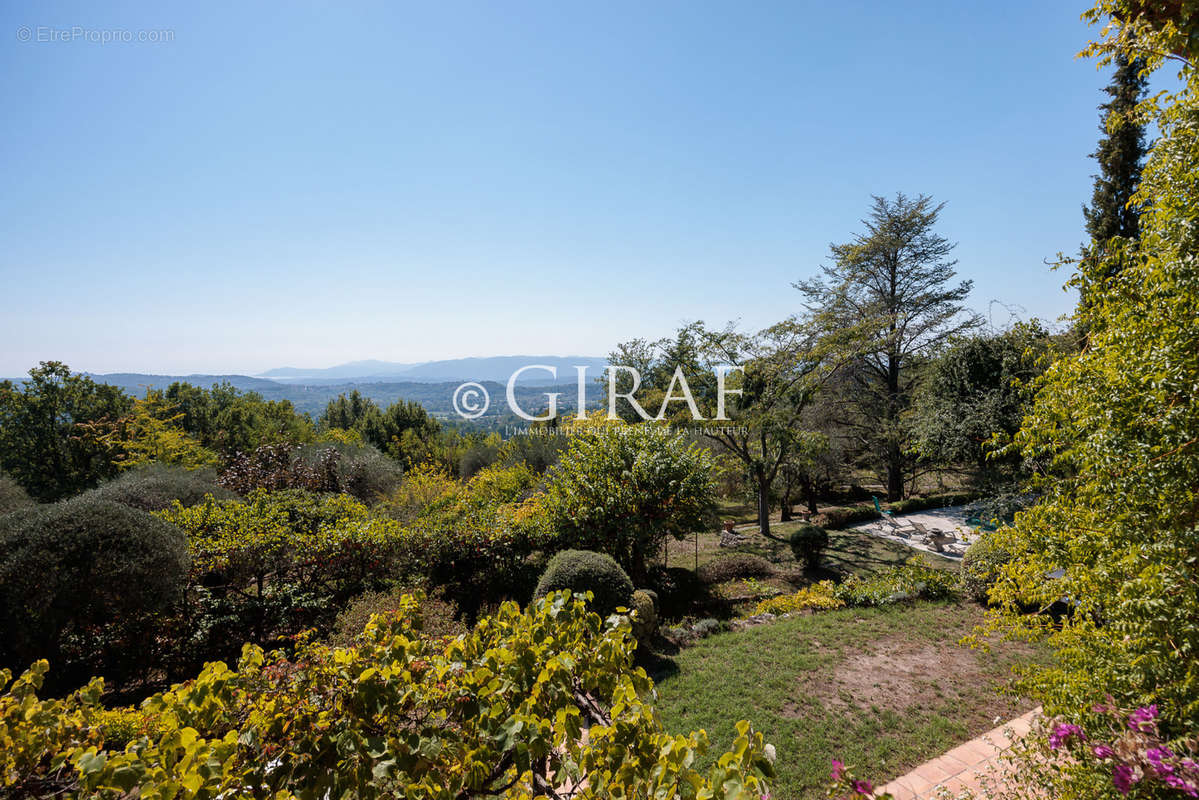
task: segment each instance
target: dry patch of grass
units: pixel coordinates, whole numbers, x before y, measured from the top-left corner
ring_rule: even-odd
[[[670,731],[707,729],[715,753],[730,745],[735,722],[747,718],[777,747],[779,781],[775,796],[793,799],[821,797],[831,758],[866,768],[879,780],[891,778],[993,727],[995,718],[1010,718],[1032,707],[1030,701],[999,691],[1011,685],[1013,667],[1043,658],[1041,649],[998,641],[989,652],[961,648],[956,642],[982,619],[982,611],[972,604],[923,603],[873,609],[846,609],[794,617],[742,631],[711,636],[657,667],[659,709]]]

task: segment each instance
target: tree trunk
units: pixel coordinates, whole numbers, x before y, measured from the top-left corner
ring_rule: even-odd
[[[818,511],[816,493],[814,484],[810,479],[804,483],[804,493],[809,513],[815,515]]]
[[[647,576],[648,572],[646,564],[646,559],[644,550],[638,542],[633,545],[631,556],[631,572],[630,577],[636,587],[641,587],[647,585]]]
[[[888,458],[887,487],[888,500],[893,501],[903,500],[904,493],[903,454],[898,442],[891,442],[889,446]]]
[[[765,474],[764,470],[760,469],[757,471],[758,495],[758,522],[761,534],[770,538],[769,500],[770,490],[770,483]]]
[[[792,520],[792,512],[791,491],[789,485],[784,491],[781,498],[780,522],[788,522]]]

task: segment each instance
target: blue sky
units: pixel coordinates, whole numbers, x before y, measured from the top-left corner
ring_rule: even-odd
[[[605,354],[618,340],[660,336],[693,318],[762,327],[800,309],[792,282],[817,271],[831,242],[849,239],[875,194],[926,193],[947,203],[939,230],[958,243],[959,274],[976,282],[971,304],[985,314],[994,300],[1050,320],[1070,311],[1074,300],[1044,261],[1082,241],[1081,204],[1089,198],[1103,74],[1075,55],[1091,34],[1071,2],[725,2],[147,3],[41,2],[5,2],[0,17],[0,278],[6,291],[0,323],[0,375],[19,375],[40,359],[59,359],[82,371],[254,372],[279,365],[324,366],[364,357],[408,361],[496,354]],[[84,37],[129,30],[133,42],[44,41],[78,26]],[[138,42],[139,31],[170,31],[171,42]]]

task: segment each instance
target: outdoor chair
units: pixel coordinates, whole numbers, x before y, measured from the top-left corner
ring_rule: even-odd
[[[872,496],[873,501],[876,511],[886,519],[893,519],[894,512],[883,508],[877,496]]]

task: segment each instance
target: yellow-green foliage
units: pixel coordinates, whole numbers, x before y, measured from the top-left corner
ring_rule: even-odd
[[[1199,262],[1196,257],[1199,204],[1199,79],[1195,32],[1198,21],[1191,6],[1103,1],[1094,13],[1124,13],[1132,22],[1112,28],[1093,52],[1120,50],[1160,65],[1162,54],[1181,54],[1183,91],[1163,102],[1155,120],[1163,133],[1150,153],[1135,202],[1141,207],[1139,242],[1115,240],[1101,244],[1101,258],[1084,259],[1074,280],[1092,300],[1079,309],[1078,320],[1088,340],[1079,354],[1054,362],[1038,386],[1037,400],[1015,444],[1041,470],[1042,501],[993,535],[1013,556],[989,596],[1002,606],[990,619],[1015,634],[1046,637],[1055,651],[1054,663],[1031,674],[1024,687],[1043,701],[1046,711],[1088,725],[1085,710],[1110,695],[1121,707],[1159,706],[1163,734],[1176,737],[1199,729],[1199,527],[1199,405],[1195,398],[1199,375]],[[1066,598],[1070,614],[1058,624],[1047,615],[1025,615],[1026,608],[1047,608]],[[1045,578],[1057,569],[1065,572],[1059,581]]]
[[[179,504],[158,515],[187,533],[195,573],[219,571],[233,584],[288,578],[301,580],[349,566],[348,562],[364,557],[371,561],[380,558],[400,534],[400,526],[388,520],[372,519],[367,507],[345,494],[315,495],[299,491],[269,492],[257,489],[244,502],[207,500],[186,509]]]
[[[761,614],[765,613],[780,614],[809,609],[833,609],[842,607],[843,603],[834,596],[834,587],[831,581],[822,581],[811,586],[803,588],[792,594],[777,596],[760,601],[754,610],[754,614]]]
[[[461,489],[461,484],[455,480],[439,466],[427,463],[418,466],[405,474],[402,484],[380,503],[380,511],[402,522],[410,522],[424,515],[434,514],[453,505]]]
[[[91,720],[98,711],[103,682],[96,678],[85,687],[63,699],[41,699],[37,697],[48,668],[47,662],[41,660],[14,681],[10,670],[0,670],[0,749],[0,795],[21,796],[23,789],[35,787],[42,781],[70,780],[73,771],[69,761],[75,749],[93,745],[99,741],[99,732],[93,728]]]
[[[702,773],[694,767],[708,744],[704,731],[676,737],[664,731],[654,710],[652,681],[631,663],[632,645],[627,618],[603,621],[566,592],[547,597],[525,612],[510,602],[467,634],[448,641],[421,637],[417,597],[405,597],[398,617],[374,619],[354,646],[340,649],[301,640],[292,660],[248,645],[235,672],[222,663],[209,664],[197,678],[146,700],[141,708],[162,726],[130,742],[123,751],[105,749],[89,721],[97,715],[99,683],[61,702],[41,702],[33,695],[36,673],[0,697],[3,787],[16,794],[33,788],[99,798],[213,798],[229,796],[439,799],[473,796],[528,798],[563,791],[584,781],[592,797],[758,798],[768,793],[772,771],[761,735],[741,721],[731,748]]]

